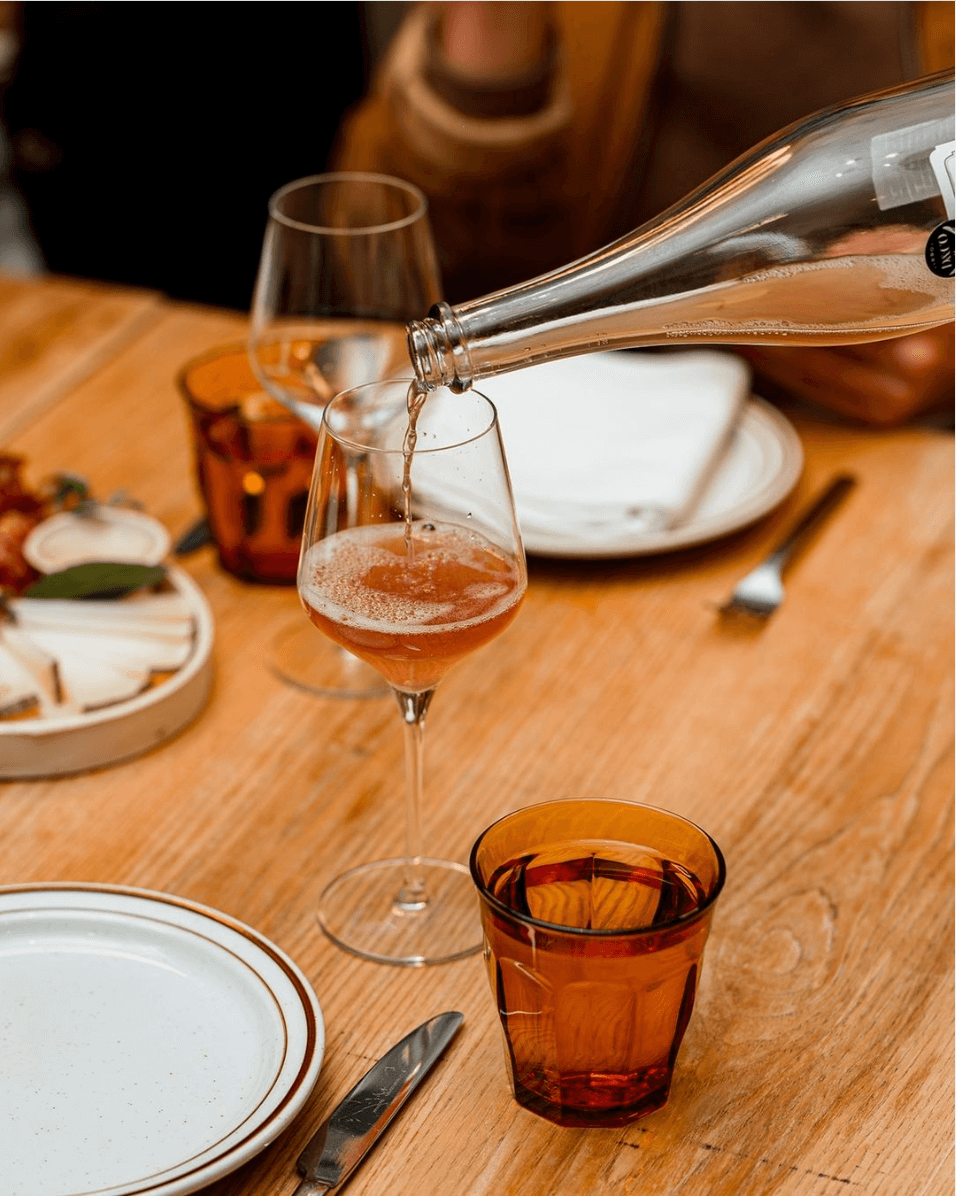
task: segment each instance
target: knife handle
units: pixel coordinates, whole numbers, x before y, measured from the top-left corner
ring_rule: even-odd
[[[299,1186],[294,1191],[293,1196],[320,1196],[331,1191],[330,1186],[320,1182],[306,1179],[300,1182]]]

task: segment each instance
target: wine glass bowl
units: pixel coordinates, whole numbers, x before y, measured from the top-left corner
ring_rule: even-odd
[[[319,921],[333,941],[366,958],[412,965],[455,959],[480,949],[480,929],[468,873],[462,864],[423,857],[420,830],[424,719],[437,685],[453,665],[503,632],[515,617],[528,584],[525,563],[495,408],[475,390],[460,395],[441,388],[429,393],[418,414],[416,447],[408,455],[409,380],[400,378],[354,388],[336,397],[325,408],[304,528],[298,579],[299,594],[311,621],[320,632],[375,668],[395,693],[406,735],[407,845],[405,858],[364,864],[336,879],[323,894]]]
[[[356,172],[316,175],[289,183],[272,195],[252,308],[249,347],[251,365],[266,390],[317,427],[323,405],[340,390],[393,375],[407,360],[405,322],[426,310],[440,296],[441,284],[423,193],[413,185],[389,176]]]

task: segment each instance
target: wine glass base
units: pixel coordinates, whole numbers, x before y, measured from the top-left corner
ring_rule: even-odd
[[[327,886],[321,897],[318,920],[325,934],[340,947],[367,960],[411,967],[448,962],[474,954],[482,948],[482,935],[477,898],[468,868],[455,862],[425,858],[420,862],[427,899],[423,903],[401,901],[407,866],[403,859],[387,859],[361,865],[339,876]]]
[[[360,699],[386,696],[392,691],[375,669],[324,637],[301,613],[298,618],[281,629],[272,640],[269,661],[271,670],[284,681],[317,696],[351,699]]]

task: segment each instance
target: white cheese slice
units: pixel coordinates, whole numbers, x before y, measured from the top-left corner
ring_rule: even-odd
[[[0,645],[0,718],[7,717],[19,713],[39,704],[41,700],[41,687],[32,675],[4,645]]]
[[[100,661],[122,671],[131,671],[136,674],[153,671],[171,671],[180,668],[190,656],[192,649],[192,635],[167,642],[145,637],[69,630],[65,631],[29,626],[26,630],[32,640],[61,664],[69,659]]]

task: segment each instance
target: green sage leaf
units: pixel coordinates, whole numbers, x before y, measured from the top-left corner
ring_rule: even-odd
[[[162,565],[150,566],[121,562],[85,562],[42,577],[25,590],[23,596],[31,598],[96,598],[101,599],[121,597],[141,588],[158,584],[166,577],[166,569]]]

